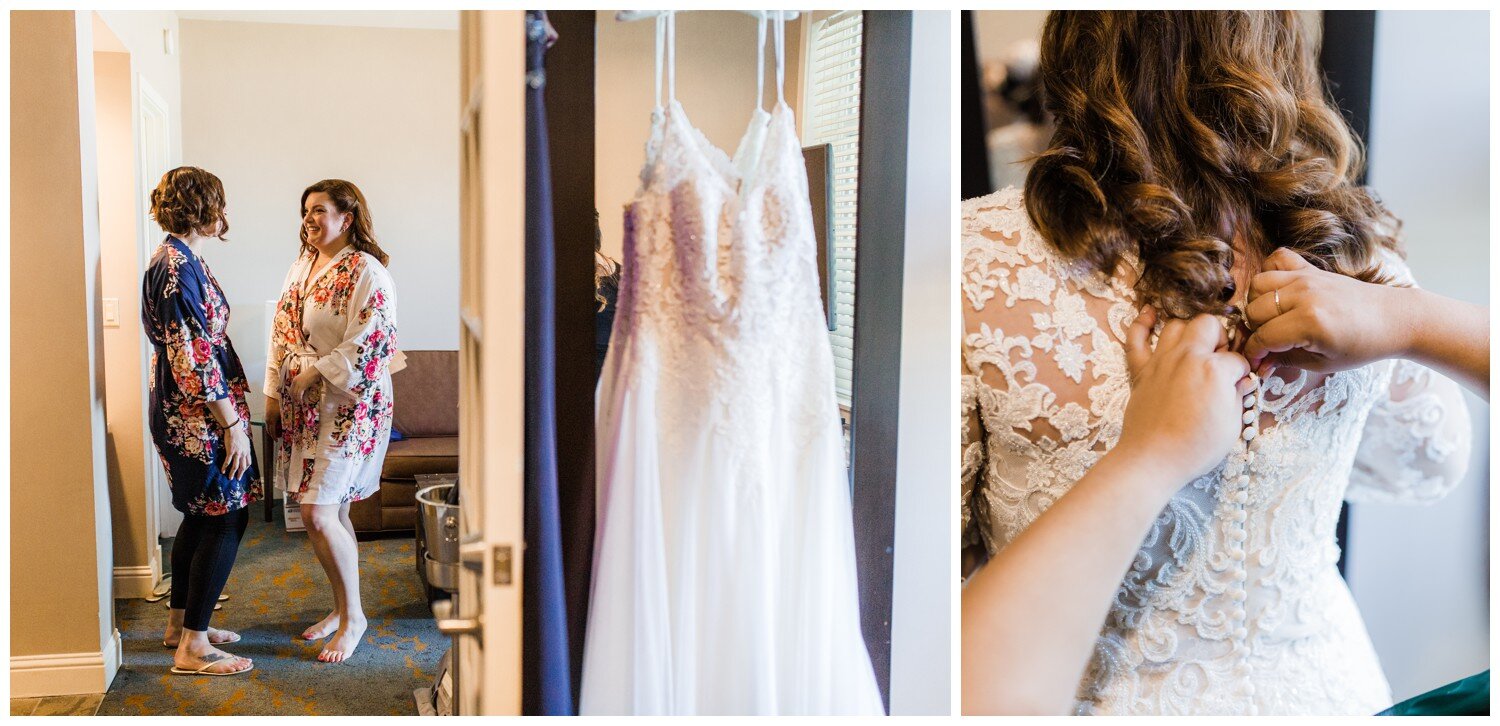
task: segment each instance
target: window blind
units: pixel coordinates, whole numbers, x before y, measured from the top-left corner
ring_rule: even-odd
[[[831,144],[830,160],[832,186],[829,191],[831,236],[833,241],[834,279],[831,292],[835,324],[830,336],[835,364],[836,391],[839,402],[846,407],[850,405],[852,384],[855,265],[855,234],[859,156],[860,90],[862,27],[862,11],[842,11],[812,25],[809,40],[810,92],[807,97],[807,144]]]

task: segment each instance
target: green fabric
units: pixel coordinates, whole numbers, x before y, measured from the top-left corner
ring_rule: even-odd
[[[1408,699],[1378,714],[1380,716],[1438,716],[1489,715],[1489,670],[1480,673]]]

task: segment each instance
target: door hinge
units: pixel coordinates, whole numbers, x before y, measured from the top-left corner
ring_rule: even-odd
[[[513,551],[511,545],[496,545],[493,550],[493,584],[498,586],[503,585],[511,585],[513,581]]]

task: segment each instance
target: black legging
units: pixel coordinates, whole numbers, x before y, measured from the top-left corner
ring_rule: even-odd
[[[242,507],[224,515],[210,516],[186,514],[173,544],[171,557],[173,581],[169,606],[174,609],[185,609],[185,628],[194,631],[207,631],[218,598],[230,574],[240,542],[248,525],[248,507]]]

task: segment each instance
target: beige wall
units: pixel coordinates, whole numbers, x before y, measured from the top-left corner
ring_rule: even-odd
[[[118,321],[103,328],[108,433],[107,456],[113,530],[113,559],[117,597],[144,597],[149,595],[161,571],[160,552],[147,499],[149,439],[144,412],[146,371],[143,365],[144,343],[139,323],[141,266],[140,258],[135,136],[133,126],[131,56],[124,52],[94,52],[101,272],[102,297],[118,306]],[[98,34],[111,32],[95,23],[96,48],[105,47]]]
[[[265,376],[266,301],[274,301],[298,249],[299,199],[303,188],[322,178],[342,178],[356,183],[368,198],[380,242],[391,257],[391,272],[397,286],[401,341],[404,348],[458,348],[458,242],[459,60],[457,31],[325,26],[186,20],[182,21],[183,163],[204,167],[219,176],[225,185],[231,229],[227,245],[211,241],[203,253],[227,294],[233,313],[229,331],[255,391]],[[261,396],[252,396],[251,409],[261,409]]]
[[[101,692],[113,675],[115,663],[110,582],[110,526],[105,468],[102,340],[98,326],[100,266],[94,153],[91,27],[90,14],[67,11],[19,11],[11,13],[11,303],[12,315],[11,544],[11,694]]]
[[[599,11],[596,46],[596,201],[600,212],[603,250],[614,258],[620,256],[624,208],[638,188],[654,100],[655,21],[617,22],[614,11]],[[676,19],[676,94],[691,121],[715,145],[732,156],[755,108],[756,83],[755,50],[757,23],[753,17],[734,11],[681,12]],[[803,23],[801,19],[787,23],[786,100],[795,112],[799,111],[799,86]],[[765,100],[767,110],[775,103],[774,54],[767,29]]]
[[[97,11],[98,15],[132,56],[134,78],[132,96],[142,80],[166,102],[170,117],[172,158],[176,160],[182,157],[182,138],[180,53],[167,53],[163,41],[164,33],[169,33],[175,41],[179,40],[179,21],[174,11]]]
[[[181,156],[181,56],[176,13],[171,10],[97,10],[95,32],[106,38],[95,42],[95,51],[122,51],[130,53],[130,118],[138,124],[141,117],[140,97],[148,90],[165,105],[168,137],[166,141],[166,168],[150,171],[153,176],[176,165]],[[141,439],[148,471],[140,474],[157,489],[150,493],[143,487],[124,487],[123,498],[114,499],[114,509],[125,507],[142,514],[148,511],[146,531],[115,532],[115,537],[133,537],[133,545],[118,552],[115,564],[125,573],[136,573],[136,579],[149,579],[138,569],[151,563],[137,558],[135,552],[156,552],[156,535],[173,535],[182,516],[171,506],[171,492],[148,437]],[[136,226],[145,225],[144,192],[141,188],[142,162],[132,137],[135,182]],[[136,237],[136,266],[144,267],[148,246],[160,231],[152,224],[145,240]],[[138,309],[127,309],[122,296],[120,305],[121,329],[131,325],[139,336]],[[121,578],[121,597],[136,597],[142,582],[127,583]],[[175,46],[169,49],[164,40],[169,36]],[[136,380],[144,388],[144,380],[129,378],[126,385]],[[123,440],[123,431],[114,440]]]
[[[1005,10],[1001,11],[973,11],[973,20],[976,53],[981,63],[990,62],[1004,63],[1013,44],[1023,40],[1039,41],[1048,10]]]

